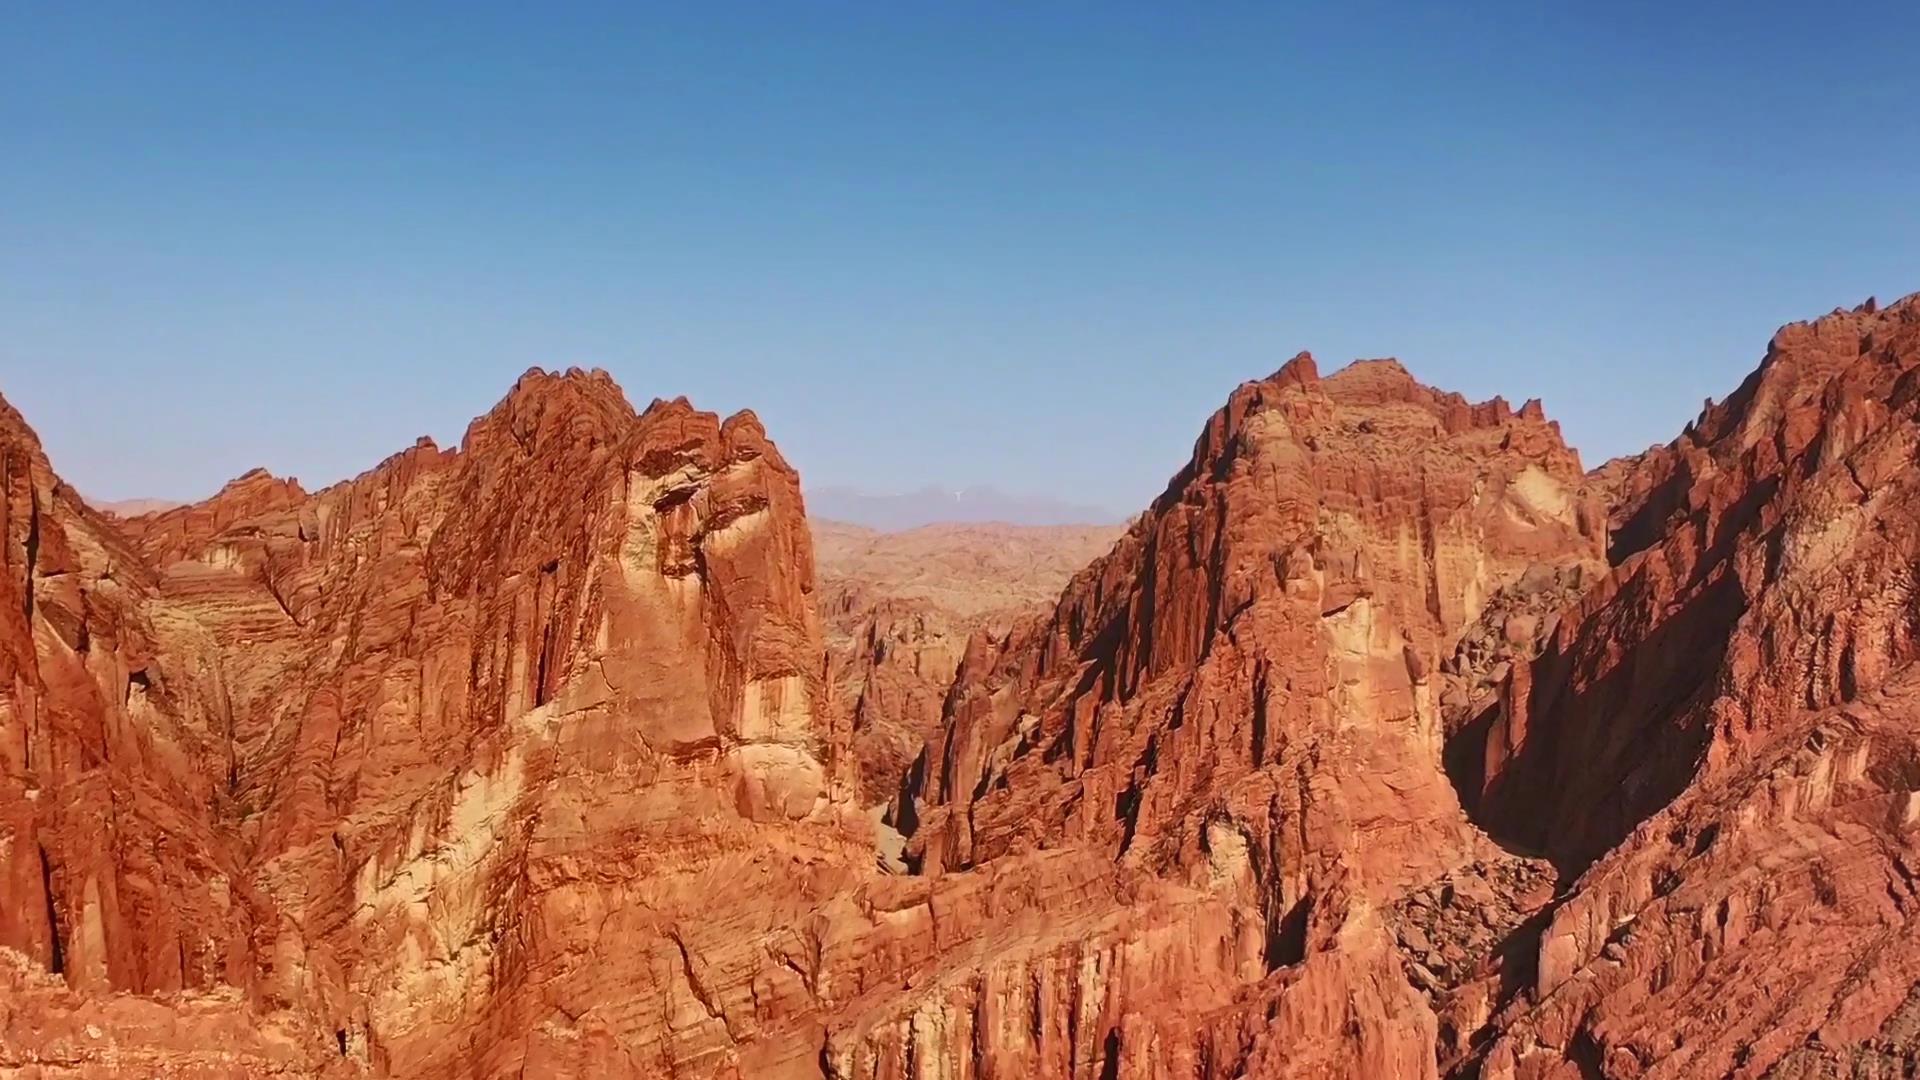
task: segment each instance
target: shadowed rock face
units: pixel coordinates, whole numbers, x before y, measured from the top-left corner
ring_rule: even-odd
[[[1779,331],[1758,371],[1671,444],[1640,457],[1618,516],[1612,573],[1564,614],[1544,654],[1516,677],[1469,747],[1485,766],[1468,798],[1491,831],[1544,847],[1576,881],[1540,932],[1535,982],[1497,1018],[1476,1061],[1482,1076],[1903,1076],[1915,1060],[1910,999],[1920,982],[1920,949],[1913,946],[1916,792],[1915,553],[1920,550],[1920,298],[1882,309],[1870,304]]]
[[[1537,405],[1470,404],[1374,360],[1322,377],[1306,355],[1235,392],[1156,503],[1030,616],[1015,555],[947,593],[927,592],[928,551],[833,561],[820,587],[797,479],[749,413],[724,420],[676,400],[635,412],[603,373],[529,374],[450,451],[423,441],[356,479],[315,493],[255,471],[203,503],[120,520],[96,514],[57,480],[23,420],[0,404],[0,1067],[45,1076],[1013,1078],[1881,1076],[1920,1062],[1914,837],[1920,836],[1920,677],[1914,670],[1920,300],[1783,329],[1756,375],[1671,444],[1586,474]],[[867,805],[898,791],[878,833]]]
[[[1885,311],[1863,308],[1778,332],[1760,369],[1726,402],[1709,408],[1681,439],[1630,462],[1613,544],[1614,572],[1561,619],[1549,649],[1484,720],[1484,752],[1474,800],[1493,831],[1553,853],[1568,869],[1579,869],[1680,792],[1708,760],[1723,760],[1786,717],[1853,699],[1905,665],[1912,656],[1909,604],[1914,573],[1902,554],[1914,516],[1905,490],[1916,437],[1913,406],[1920,364],[1920,305],[1911,299]]]
[[[1405,782],[1435,789],[1435,802],[1454,801],[1429,765],[1440,739],[1434,689],[1440,660],[1489,599],[1536,564],[1600,564],[1604,510],[1583,494],[1577,459],[1533,405],[1515,415],[1499,400],[1478,407],[1420,386],[1394,361],[1363,362],[1321,381],[1304,355],[1267,381],[1246,384],[1209,424],[1188,466],[1110,554],[1074,580],[1053,616],[962,673],[947,737],[930,754],[920,789],[920,847],[931,862],[955,869],[1003,854],[1031,834],[1024,794],[1046,789],[1048,818],[1111,851],[1161,862],[1180,841],[1159,809],[1222,793],[1230,773],[1262,774],[1290,749],[1307,719],[1378,727],[1367,748],[1421,759]],[[1209,767],[1190,771],[1177,766],[1189,742]],[[1416,830],[1425,814],[1403,815]]]

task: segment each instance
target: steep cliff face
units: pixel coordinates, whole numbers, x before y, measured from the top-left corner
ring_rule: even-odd
[[[1440,660],[1492,597],[1535,565],[1598,566],[1604,539],[1603,509],[1581,493],[1578,462],[1532,403],[1516,415],[1500,400],[1476,407],[1420,386],[1392,361],[1363,362],[1322,381],[1304,356],[1267,381],[1246,384],[1209,424],[1185,470],[1112,553],[1076,578],[1050,619],[967,667],[954,691],[953,723],[927,759],[919,795],[917,847],[929,865],[961,869],[1023,846],[1029,836],[1086,842],[1113,855],[1164,867],[1198,850],[1188,803],[1224,794],[1237,778],[1294,772],[1282,760],[1316,741],[1302,731],[1366,729],[1366,737],[1349,737],[1396,789],[1415,792],[1414,805],[1452,806],[1454,797],[1430,766],[1441,743],[1435,688]],[[1424,837],[1368,845],[1380,860],[1447,860]],[[1420,831],[1433,815],[1380,809],[1381,828]]]
[[[891,875],[857,798],[846,713],[829,706],[808,539],[795,479],[749,415],[722,422],[676,401],[636,414],[603,375],[532,373],[451,452],[423,441],[355,480],[314,494],[256,471],[204,503],[125,521],[119,535],[72,507],[141,582],[130,609],[167,628],[175,655],[148,687],[168,702],[214,700],[186,773],[205,788],[184,798],[234,896],[228,970],[200,977],[224,1014],[286,1017],[254,1058],[284,1071],[390,1075],[1119,1076],[1432,1072],[1438,1024],[1383,906],[1406,889],[1494,871],[1512,861],[1473,834],[1439,771],[1438,664],[1462,628],[1533,567],[1556,573],[1596,561],[1602,539],[1574,457],[1537,413],[1427,391],[1391,362],[1364,363],[1322,382],[1306,357],[1237,393],[1153,511],[1025,630],[950,641],[961,675],[940,735],[897,813],[924,874]],[[900,622],[879,604],[865,614],[873,655],[856,701],[886,709]],[[27,955],[93,955],[70,927],[88,901],[53,897],[53,925],[15,930]],[[116,1024],[75,1066],[166,1060],[138,1025]],[[55,863],[94,851],[73,836],[50,848]],[[211,879],[191,864],[163,901]],[[165,989],[128,974],[115,988]],[[57,487],[37,457],[34,483]],[[1009,618],[992,604],[964,616]]]
[[[1911,653],[1907,606],[1912,570],[1900,556],[1909,526],[1905,488],[1914,383],[1902,381],[1920,358],[1913,300],[1886,310],[1863,308],[1780,330],[1759,370],[1726,402],[1708,409],[1673,445],[1644,454],[1633,466],[1612,548],[1617,568],[1560,621],[1547,654],[1514,681],[1504,702],[1480,718],[1482,751],[1471,779],[1481,816],[1490,826],[1578,869],[1679,793],[1709,759],[1724,760],[1785,717],[1851,699],[1906,663]]]
[[[264,737],[258,784],[270,793],[259,858],[297,928],[276,950],[275,972],[288,993],[329,1002],[350,1053],[393,1075],[593,1074],[699,1063],[722,1045],[714,1018],[681,1016],[699,997],[682,953],[738,930],[728,918],[772,919],[778,907],[702,885],[707,877],[748,879],[757,863],[855,843],[835,830],[844,742],[824,707],[824,657],[811,603],[811,561],[796,480],[749,413],[722,422],[681,402],[658,402],[637,417],[604,375],[534,375],[470,429],[457,455],[421,446],[311,506],[314,527],[289,521],[261,530],[284,539],[257,554],[262,577],[318,645],[302,661],[311,687]]]
[[[1580,466],[1534,403],[1516,413],[1498,400],[1477,406],[1421,386],[1390,360],[1360,363],[1322,380],[1304,355],[1267,380],[1243,386],[1207,426],[1188,465],[1111,553],[1074,579],[1051,617],[967,658],[949,698],[948,728],[917,765],[899,815],[913,830],[908,858],[928,874],[974,872],[1062,849],[1214,896],[1236,931],[1211,948],[1242,959],[1225,977],[1241,982],[1244,1014],[1222,1004],[1181,1031],[1162,1025],[1157,1042],[1202,1054],[1208,1076],[1252,1068],[1262,1075],[1419,1075],[1433,1072],[1437,1019],[1407,978],[1381,910],[1404,892],[1475,865],[1508,859],[1471,828],[1441,770],[1440,663],[1489,600],[1529,572],[1599,567],[1604,543],[1604,508],[1583,493]],[[1141,1052],[1124,1031],[1115,1043],[1123,1055]],[[1218,1042],[1239,1022],[1246,1037]],[[1152,1013],[1148,999],[1119,1007]]]
[[[224,988],[253,989],[252,941],[272,917],[245,870],[242,838],[230,811],[229,692],[215,644],[166,605],[155,575],[126,541],[54,476],[30,428],[0,400],[0,860],[5,900],[0,911],[0,1068],[39,1063],[53,1069],[104,1058],[131,1075],[149,1075],[154,1062],[193,1063],[207,1075],[256,1075],[285,1067],[316,1073],[330,1065],[311,1017],[248,1008]],[[101,1002],[120,992],[165,996],[175,1007]]]
[[[315,493],[255,471],[204,503],[120,521],[95,514],[58,481],[22,419],[0,409],[0,1070],[47,1076],[1015,1078],[1875,1076],[1920,1067],[1919,737],[1914,594],[1920,570],[1920,298],[1782,329],[1756,375],[1671,444],[1586,474],[1537,405],[1470,404],[1376,360],[1322,378],[1308,356],[1236,391],[1157,502],[1034,616],[984,603],[992,632],[926,622],[918,557],[819,587],[797,479],[749,413],[724,420],[675,400],[635,412],[604,374],[531,372],[450,451],[423,441],[356,479]],[[871,799],[890,790],[904,852],[872,824]],[[930,732],[902,778],[899,743]]]
[[[1920,980],[1920,952],[1912,948],[1913,871],[1915,586],[1920,480],[1920,299],[1881,309],[1872,304],[1780,330],[1758,371],[1671,445],[1643,455],[1621,501],[1613,572],[1562,618],[1551,644],[1462,743],[1483,768],[1468,788],[1489,829],[1546,848],[1569,873],[1585,870],[1538,940],[1538,982],[1494,1029],[1486,1075],[1875,1075],[1916,1061],[1904,1004]]]
[[[7,941],[81,991],[227,985],[307,1018],[329,1057],[391,1075],[479,1075],[696,1063],[711,1051],[718,1022],[660,1023],[686,1006],[689,943],[729,935],[729,899],[751,919],[775,919],[779,907],[701,883],[825,851],[847,867],[871,865],[871,845],[838,821],[849,787],[844,738],[825,706],[825,660],[812,601],[812,557],[796,480],[749,413],[725,421],[673,401],[636,415],[605,375],[531,373],[449,453],[424,442],[355,480],[313,495],[256,471],[205,503],[127,522],[124,542],[57,484],[13,415],[8,413],[8,643],[10,773],[46,790],[15,797],[9,879],[52,900],[8,908]],[[104,818],[119,832],[108,845],[86,830]]]

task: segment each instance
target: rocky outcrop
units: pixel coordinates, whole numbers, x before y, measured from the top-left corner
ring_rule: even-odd
[[[229,694],[216,647],[199,628],[174,616],[151,569],[119,534],[55,477],[34,435],[17,413],[0,400],[0,868],[5,880],[0,916],[0,1069],[39,1067],[48,1075],[152,1075],[140,1063],[220,1031],[219,1050],[200,1060],[201,1076],[253,1076],[260,1061],[325,1063],[322,1032],[310,1017],[264,1003],[250,1011],[218,995],[257,989],[252,943],[272,916],[245,871],[244,838],[230,810]],[[169,1006],[101,1003],[121,992],[180,1002],[178,1014]]]
[[[1516,414],[1498,400],[1479,406],[1423,388],[1392,361],[1363,362],[1322,381],[1304,356],[1267,381],[1245,385],[1208,426],[1188,467],[1109,555],[1076,577],[1051,619],[967,666],[954,690],[953,721],[941,745],[931,748],[919,788],[919,848],[928,864],[957,870],[1022,846],[1035,819],[1111,852],[1162,861],[1194,838],[1157,810],[1228,786],[1221,770],[1261,775],[1298,747],[1297,727],[1308,722],[1375,725],[1386,738],[1354,740],[1391,758],[1406,751],[1409,789],[1431,788],[1437,805],[1453,799],[1426,767],[1440,746],[1435,684],[1439,661],[1490,598],[1538,564],[1594,564],[1603,544],[1602,509],[1581,495],[1578,462],[1534,404]],[[1176,766],[1191,741],[1212,767],[1191,773]],[[1027,791],[1047,793],[1039,807],[1028,804]]]
[[[1915,302],[1884,310],[1861,309],[1786,328],[1776,336],[1760,369],[1727,402],[1709,409],[1671,448],[1645,458],[1634,511],[1615,533],[1616,570],[1559,620],[1551,647],[1482,721],[1482,773],[1473,785],[1479,814],[1497,830],[1577,868],[1604,851],[1685,788],[1710,754],[1722,759],[1787,716],[1851,698],[1906,662],[1910,633],[1903,613],[1911,572],[1895,554],[1905,540],[1904,452],[1913,437],[1905,375],[1920,359]]]
[[[297,480],[277,478],[263,469],[255,468],[232,480],[212,497],[199,503],[170,506],[145,514],[124,516],[118,519],[120,531],[127,535],[152,563],[165,567],[202,553],[210,542],[237,524],[296,509],[307,500],[307,494]]]
[[[629,957],[673,958],[729,933],[727,895],[760,920],[779,910],[698,884],[758,866],[830,853],[840,865],[870,868],[873,846],[839,818],[851,783],[844,738],[825,703],[825,658],[812,603],[812,557],[796,480],[749,413],[722,421],[676,401],[636,414],[604,374],[531,374],[451,452],[425,441],[357,479],[313,495],[255,471],[204,503],[126,522],[124,540],[56,483],[24,433],[8,443],[8,579],[34,626],[10,630],[8,719],[27,790],[11,800],[10,880],[49,899],[9,908],[4,940],[81,991],[234,987],[256,1011],[291,1010],[334,1062],[389,1075],[493,1075],[528,1068],[594,1073],[611,1062],[701,1063],[732,1043],[701,1024],[662,1024],[645,1002],[680,1008],[691,974]],[[581,998],[625,1002],[624,1020],[590,1013]]]
[[[1918,1061],[1920,777],[1914,586],[1920,571],[1920,298],[1785,328],[1754,377],[1670,444],[1586,474],[1538,405],[1472,404],[1374,360],[1322,377],[1308,356],[1236,391],[1152,507],[1077,574],[1030,549],[987,548],[971,581],[874,538],[818,581],[797,479],[750,413],[723,420],[676,400],[635,412],[603,373],[529,374],[451,450],[424,440],[354,480],[315,492],[256,471],[204,503],[116,521],[94,512],[58,480],[21,418],[0,412],[0,1071],[43,1076],[637,1076],[819,1078],[1633,1077],[1901,1075]],[[1034,598],[1008,561],[1057,568],[1060,594],[1023,617]]]
[[[1362,362],[1322,380],[1304,355],[1267,380],[1243,386],[1207,426],[1187,467],[1108,555],[1074,578],[1051,617],[1023,628],[997,649],[975,648],[950,693],[947,729],[916,766],[899,817],[913,829],[908,859],[929,874],[968,874],[1055,849],[1081,850],[1127,870],[1213,892],[1231,909],[1238,935],[1258,942],[1231,1009],[1156,1030],[1155,1045],[1213,1057],[1205,1075],[1419,1075],[1432,1073],[1438,1025],[1425,997],[1410,984],[1382,911],[1400,895],[1499,853],[1470,827],[1441,770],[1440,662],[1491,599],[1535,568],[1598,566],[1604,543],[1604,508],[1584,494],[1578,462],[1534,403],[1516,412],[1498,400],[1477,406],[1421,386],[1393,361]],[[1227,1054],[1216,1040],[1238,1025],[1248,1034]],[[1156,1016],[1152,997],[1125,1008]]]
[[[208,743],[187,755],[200,789],[181,802],[206,861],[155,895],[225,883],[227,968],[195,974],[168,1007],[207,1024],[285,1016],[271,1044],[236,1048],[235,1069],[492,1077],[515,1075],[1144,1076],[1431,1071],[1437,1028],[1382,912],[1397,891],[1500,855],[1473,834],[1437,768],[1439,657],[1491,598],[1538,565],[1578,565],[1598,557],[1598,511],[1580,493],[1577,461],[1534,407],[1474,406],[1416,385],[1396,364],[1370,363],[1321,381],[1305,357],[1264,383],[1248,384],[1209,426],[1188,469],[1106,558],[1077,577],[1051,615],[1002,630],[1043,585],[1015,597],[999,569],[1014,560],[1055,567],[1065,558],[1002,545],[975,557],[998,586],[930,592],[924,556],[896,560],[903,572],[884,603],[845,600],[861,585],[848,580],[826,610],[860,616],[855,708],[830,706],[810,546],[795,479],[749,414],[723,422],[671,401],[636,414],[602,374],[531,372],[453,451],[423,441],[355,480],[316,493],[252,472],[211,501],[127,520],[117,532],[73,501],[70,516],[139,586],[126,602],[168,655],[122,697],[164,703]],[[853,737],[843,720],[886,715],[918,733],[951,701],[935,751],[908,784],[898,823],[917,827],[911,875],[895,875],[856,797]],[[15,933],[23,954],[88,992],[71,970],[96,947],[85,939],[88,897],[59,894]],[[117,1020],[104,1037],[120,1061],[177,1045]],[[78,836],[58,838],[47,854],[61,883],[65,862],[91,856]],[[930,626],[915,604],[942,604],[965,620],[966,635]],[[145,994],[172,988],[132,971],[102,986]],[[87,604],[49,603],[35,614],[50,630]],[[999,718],[982,703],[1020,700],[1025,711]],[[36,458],[31,486],[55,491]]]
[[[1874,1075],[1820,1069],[1876,1069],[1904,1053],[1903,1004],[1920,981],[1920,959],[1911,947],[1915,733],[1912,725],[1915,551],[1920,550],[1914,448],[1920,444],[1920,299],[1882,309],[1870,304],[1781,330],[1756,374],[1666,449],[1642,457],[1614,541],[1615,570],[1562,617],[1551,644],[1530,669],[1518,668],[1502,699],[1466,738],[1485,770],[1468,789],[1478,817],[1497,833],[1544,848],[1577,880],[1539,933],[1535,981],[1488,1030],[1475,1064],[1486,1076]]]
[[[1557,631],[1561,612],[1578,600],[1601,574],[1598,562],[1570,562],[1559,565],[1540,563],[1492,595],[1455,643],[1452,654],[1442,661],[1441,709],[1444,729],[1449,738],[1490,709],[1506,686],[1514,664],[1529,664]]]
[[[1873,1056],[1920,977],[1920,950],[1915,949],[1912,830],[1906,810],[1916,804],[1911,676],[1847,706],[1819,713],[1747,750],[1741,766],[1709,774],[1588,870],[1531,941],[1537,953],[1533,981],[1482,1033],[1487,1043],[1469,1061],[1485,1077],[1900,1075],[1806,1070],[1824,1059],[1850,1065]]]
[[[975,634],[1002,635],[1021,612],[965,617],[924,600],[875,597],[869,590],[861,589],[827,597],[824,620],[839,630],[828,638],[837,706],[849,719],[864,804],[883,805],[897,792],[899,781],[925,741],[938,733],[947,686],[951,684],[968,641]]]

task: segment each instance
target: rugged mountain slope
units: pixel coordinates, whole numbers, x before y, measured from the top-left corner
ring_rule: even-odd
[[[0,407],[0,868],[0,1071],[42,1076],[607,1076],[902,1078],[1884,1076],[1920,1069],[1920,950],[1914,930],[1920,778],[1914,584],[1920,572],[1920,299],[1783,329],[1758,373],[1671,444],[1586,474],[1537,405],[1471,404],[1373,360],[1322,378],[1307,356],[1235,392],[1156,503],[1033,618],[1008,617],[1028,591],[928,593],[930,554],[877,554],[819,587],[797,479],[748,413],[724,421],[673,401],[636,413],[603,374],[529,375],[451,451],[425,442],[322,492],[253,472],[206,502],[118,522],[94,513],[56,479],[21,418]],[[897,865],[864,810],[908,727],[932,727],[890,810],[908,845]],[[911,621],[934,607],[1005,630],[970,635]],[[860,746],[862,708],[886,712],[890,751]],[[822,609],[845,657],[830,663]]]
[[[1467,786],[1479,817],[1495,832],[1546,848],[1569,874],[1584,871],[1539,940],[1537,983],[1492,1033],[1486,1076],[1904,1075],[1920,1063],[1909,1002],[1920,982],[1913,913],[1920,726],[1915,725],[1916,577],[1920,567],[1920,297],[1879,310],[1873,304],[1779,331],[1755,375],[1672,444],[1641,457],[1615,540],[1615,571],[1563,618],[1546,653],[1516,675],[1467,745],[1477,765]]]
[[[255,1010],[230,991],[258,988],[252,942],[273,923],[270,902],[255,890],[245,870],[244,844],[230,810],[229,692],[217,642],[165,602],[157,576],[120,535],[54,476],[33,434],[16,412],[0,400],[0,873],[0,1070],[37,1063],[56,1076],[66,1065],[107,1062],[133,1075],[154,1075],[161,1064],[211,1075],[260,1075],[285,1069],[317,1075],[331,1065],[325,1037],[312,1016],[279,1010],[262,998]],[[165,1005],[106,996],[115,991],[164,996]]]
[[[820,579],[818,594],[838,704],[851,719],[852,738],[866,800],[884,802],[896,793],[898,782],[922,744],[938,730],[945,695],[970,638],[977,633],[1002,638],[1017,619],[1049,607],[1071,575],[1107,549],[1123,530],[1117,526],[1026,526],[999,524],[948,524],[887,533],[839,522],[815,520],[812,525]]]
[[[424,442],[355,480],[309,497],[294,484],[250,473],[208,502],[129,522],[122,541],[51,479],[36,451],[9,455],[9,581],[28,585],[32,634],[10,628],[10,726],[25,726],[28,760],[9,764],[52,791],[13,800],[12,879],[57,895],[9,920],[8,939],[83,991],[231,984],[262,1009],[285,1008],[311,1022],[313,1048],[350,1067],[411,1076],[648,1069],[703,1060],[720,1026],[689,993],[688,950],[781,915],[779,904],[701,884],[819,855],[864,870],[872,848],[838,823],[845,741],[825,706],[825,660],[810,596],[812,563],[796,480],[748,413],[722,422],[676,401],[635,414],[604,374],[530,375],[451,452]],[[88,826],[152,785],[154,802],[108,818],[118,829],[161,822],[109,847]],[[154,645],[140,616],[175,629]],[[127,860],[154,864],[135,879]]]
[[[1535,569],[1598,567],[1604,542],[1604,509],[1582,494],[1579,464],[1533,402],[1515,414],[1500,400],[1476,406],[1421,386],[1393,361],[1362,362],[1322,380],[1304,355],[1267,380],[1243,386],[1207,426],[1188,465],[1110,554],[1076,577],[1049,620],[1026,627],[998,650],[971,655],[952,692],[948,728],[918,766],[901,818],[915,828],[909,855],[929,873],[996,866],[1031,850],[1058,848],[1213,892],[1253,951],[1232,975],[1244,985],[1212,1012],[1159,1028],[1149,1049],[1123,1031],[1115,1044],[1127,1060],[1177,1071],[1183,1041],[1209,1075],[1419,1075],[1432,1073],[1439,1021],[1408,979],[1384,910],[1402,895],[1459,873],[1479,880],[1510,860],[1471,828],[1441,770],[1440,662],[1491,599]]]
[[[853,793],[847,732],[827,703],[809,546],[794,478],[748,415],[726,421],[667,402],[636,416],[604,376],[531,374],[451,452],[423,442],[355,480],[318,493],[254,472],[210,501],[125,522],[122,535],[72,507],[142,582],[135,604],[179,639],[124,700],[208,701],[181,811],[220,874],[188,864],[154,904],[213,888],[245,900],[188,925],[227,946],[228,968],[192,976],[230,1012],[282,1017],[284,1069],[389,1075],[1112,1076],[1431,1068],[1434,1024],[1390,1022],[1405,1009],[1424,1010],[1373,900],[1512,862],[1471,833],[1440,774],[1434,676],[1443,645],[1531,565],[1586,565],[1599,554],[1598,511],[1579,497],[1577,463],[1532,406],[1518,414],[1422,389],[1392,363],[1363,364],[1322,383],[1305,358],[1234,396],[1161,502],[1044,617],[999,645],[976,635],[940,757],[943,769],[1054,768],[1037,813],[972,792],[981,832],[932,828],[964,791],[915,780],[920,875],[887,875]],[[66,870],[99,848],[77,833],[51,843],[52,923],[16,932],[79,991],[166,989],[138,970],[84,983],[68,959],[108,954],[84,940],[98,878]],[[1072,754],[1009,747],[969,763],[953,747],[985,744],[980,679],[997,671],[1030,695],[1048,735],[1074,730]],[[16,1057],[138,1069],[141,1030],[107,1025],[96,1048],[23,1043]],[[1139,720],[1087,730],[1093,703]],[[1160,779],[1138,739],[1164,739],[1168,772]],[[135,953],[181,953],[180,930]],[[1065,787],[1090,794],[1077,817]],[[57,488],[37,458],[33,483]]]
[[[1307,719],[1376,725],[1382,738],[1355,739],[1366,752],[1408,756],[1408,786],[1434,789],[1434,804],[1454,802],[1425,766],[1440,744],[1434,676],[1458,636],[1495,595],[1536,565],[1599,565],[1604,511],[1581,494],[1578,462],[1532,402],[1517,415],[1499,400],[1478,407],[1421,386],[1393,361],[1363,362],[1322,381],[1304,355],[1267,381],[1245,385],[1209,425],[1187,467],[1110,555],[1077,577],[1053,615],[962,676],[953,724],[929,757],[921,788],[920,846],[931,863],[963,868],[1020,845],[1032,792],[1050,825],[1063,824],[1115,854],[1164,846],[1167,808],[1225,788],[1217,757],[1237,746],[1235,770],[1259,774],[1274,765]],[[1190,774],[1167,767],[1189,743],[1215,767]]]

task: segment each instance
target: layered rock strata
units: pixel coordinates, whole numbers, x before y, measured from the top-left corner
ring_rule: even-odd
[[[531,372],[451,450],[423,441],[356,479],[316,492],[256,471],[202,503],[119,520],[95,512],[59,480],[21,417],[0,408],[0,1073],[41,1077],[227,1076],[955,1078],[1880,1076],[1920,1062],[1920,952],[1912,944],[1920,805],[1914,583],[1920,571],[1920,299],[1782,329],[1754,377],[1670,444],[1586,474],[1538,405],[1471,404],[1374,360],[1322,377],[1308,356],[1234,392],[1159,500],[1033,616],[965,611],[872,568],[818,582],[798,481],[750,413],[723,420],[675,400],[636,413],[604,374]],[[897,853],[870,804],[889,792]]]

